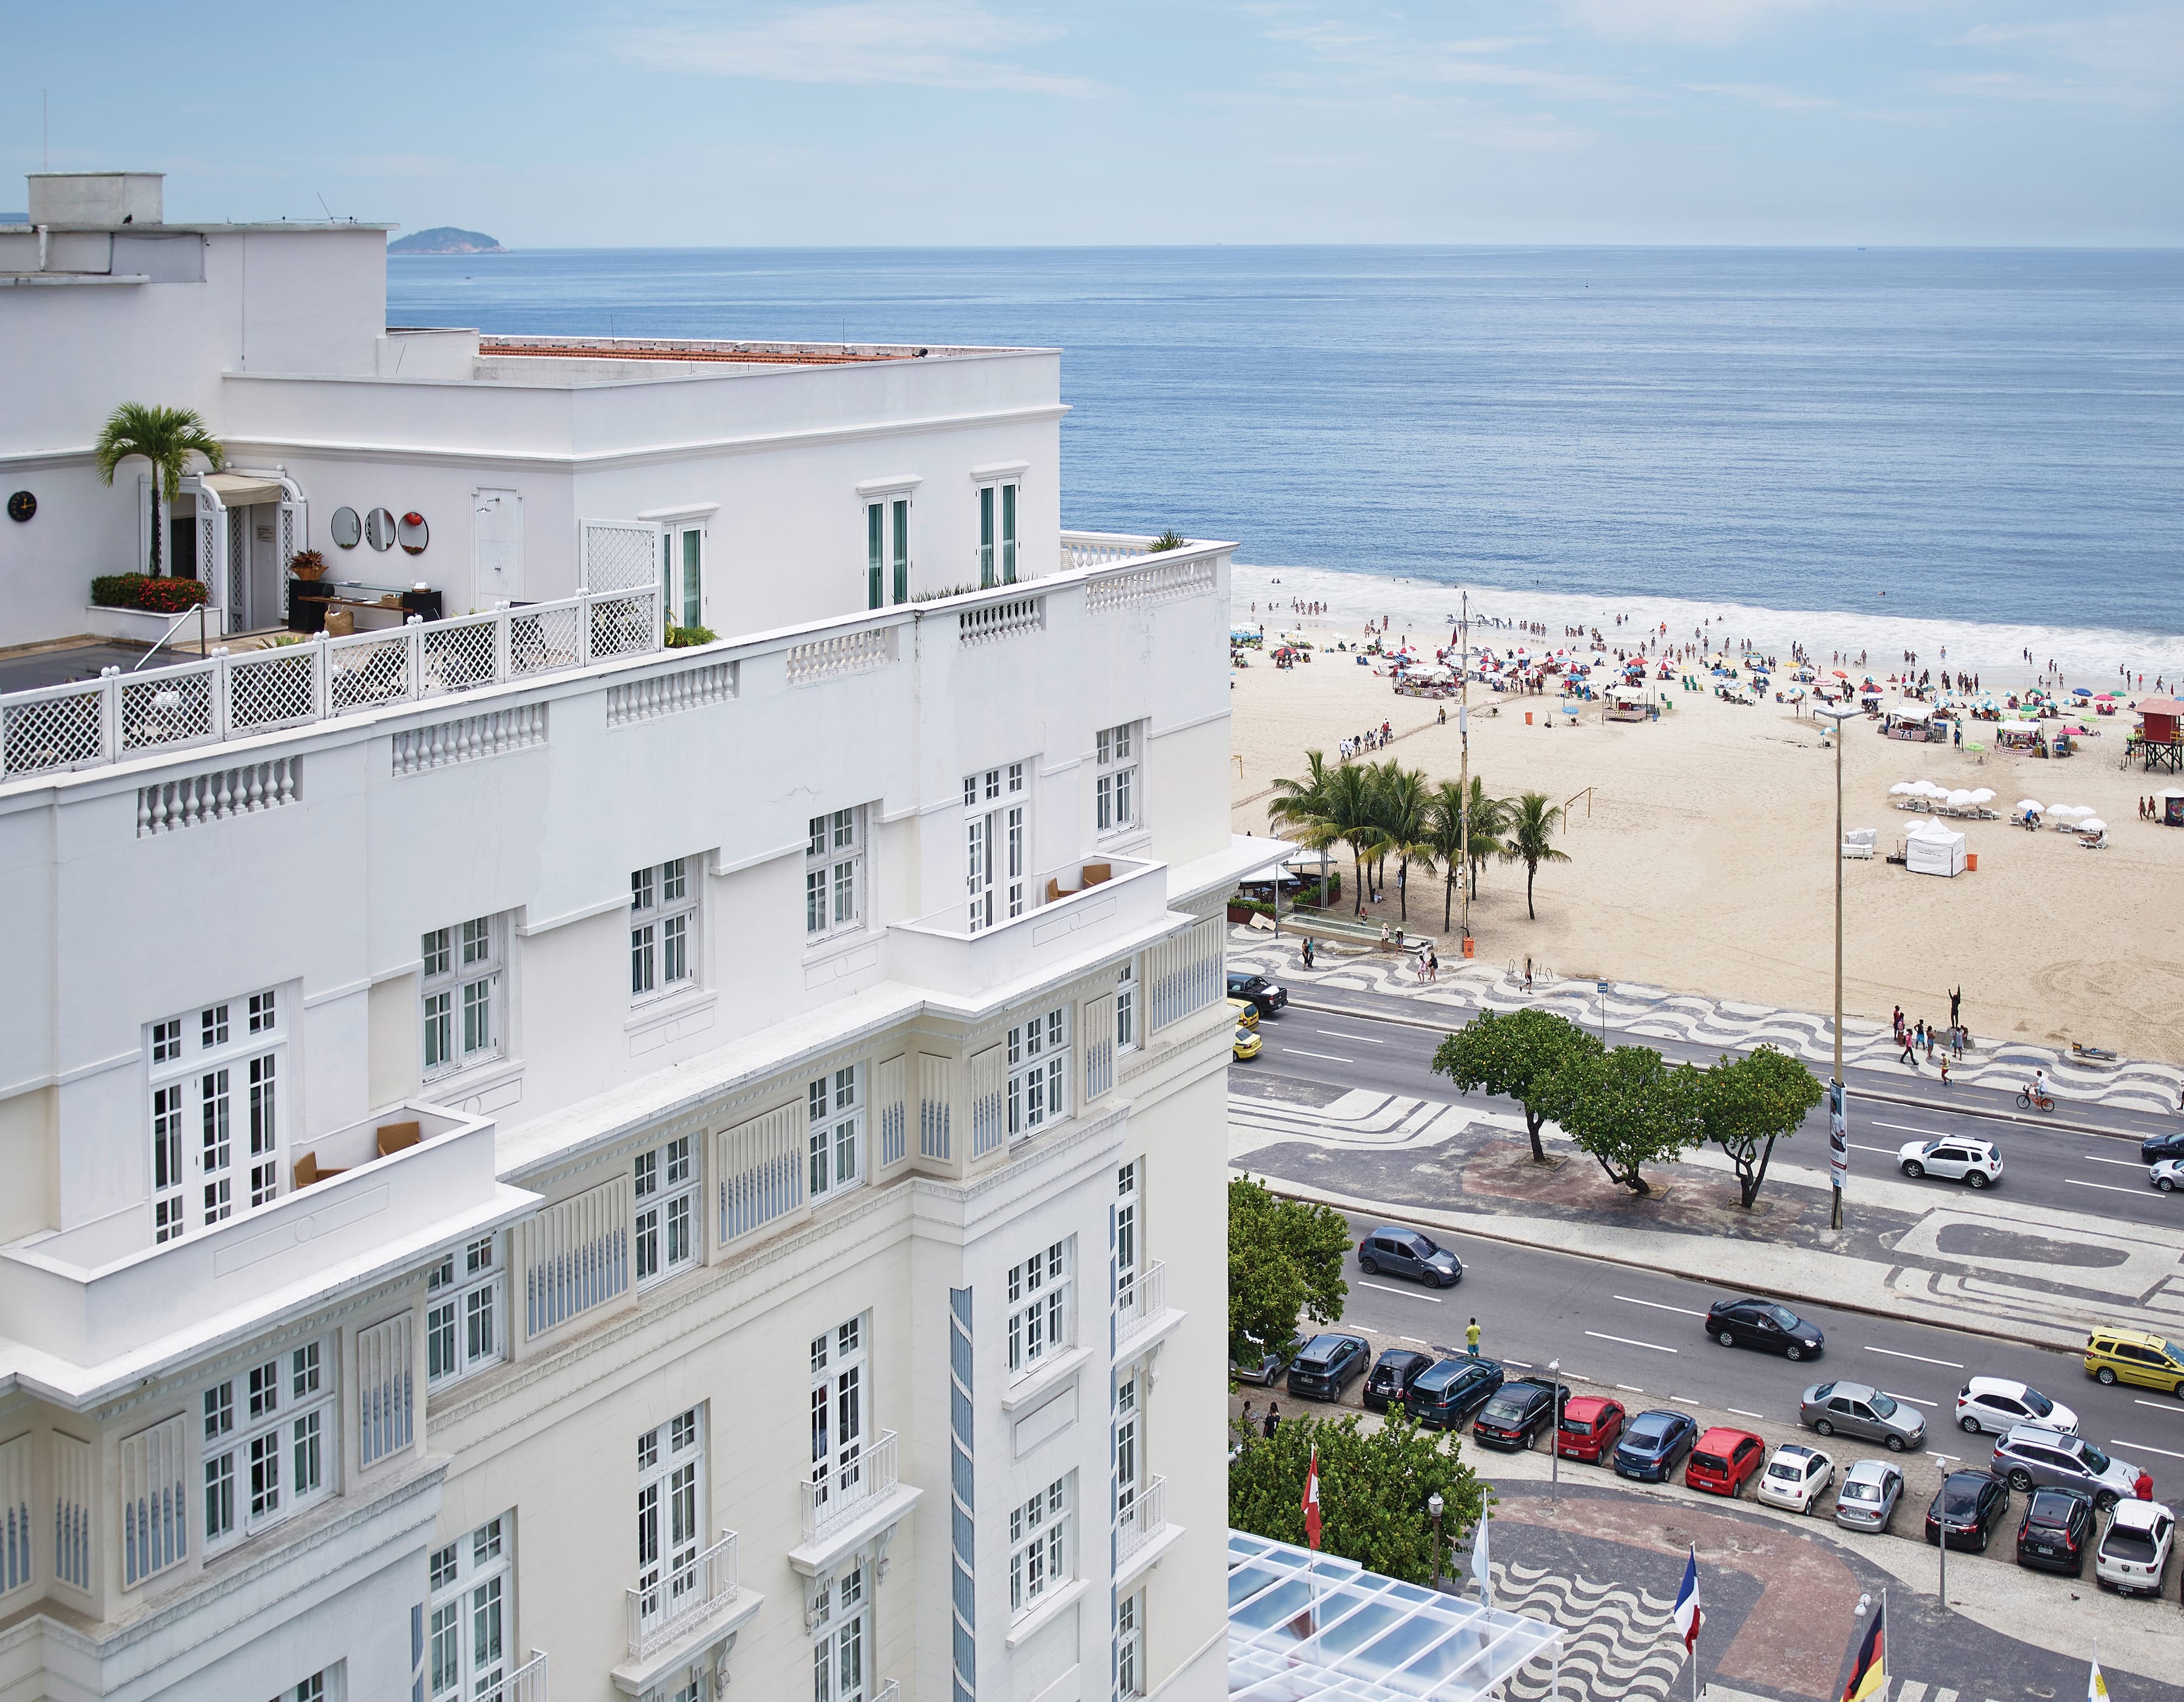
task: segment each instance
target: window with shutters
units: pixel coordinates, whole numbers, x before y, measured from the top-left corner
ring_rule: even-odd
[[[1127,1310],[1133,1302],[1140,1262],[1139,1164],[1134,1160],[1117,1168],[1115,1211],[1115,1243],[1117,1309]]]
[[[863,931],[866,925],[865,877],[866,809],[861,806],[832,811],[809,818],[805,865],[805,935],[807,944]]]
[[[803,1204],[808,1124],[805,1106],[791,1104],[716,1135],[715,1163],[719,1199],[719,1240],[724,1244],[753,1232]]]
[[[630,936],[630,989],[632,1000],[639,1003],[694,986],[697,964],[699,859],[685,857],[634,870],[631,877]]]
[[[1128,1053],[1138,1045],[1137,976],[1135,959],[1130,959],[1119,966],[1117,976],[1115,1030],[1117,1051]]]
[[[154,1243],[170,1241],[271,1202],[281,1193],[283,1138],[287,1123],[287,1018],[292,998],[278,989],[269,989],[148,1025],[146,1050],[150,1065],[151,1193]]]
[[[963,776],[962,793],[966,817],[967,932],[977,932],[1024,913],[1028,906],[1029,845],[1028,813],[1028,763],[1018,762]]]
[[[1068,1344],[1069,1307],[1073,1243],[1067,1239],[1055,1243],[1009,1269],[1007,1278],[1007,1356],[1011,1376],[1028,1373],[1051,1355],[1066,1350]]]
[[[426,1328],[428,1387],[437,1388],[456,1382],[481,1368],[502,1361],[506,1356],[505,1276],[499,1237],[488,1236],[470,1241],[461,1250],[446,1254],[429,1272]]]
[[[414,1433],[414,1371],[411,1315],[405,1312],[357,1332],[357,1416],[359,1463],[366,1468],[410,1448]]]
[[[180,1414],[122,1440],[119,1450],[122,1573],[125,1587],[132,1587],[180,1562],[187,1555],[192,1460],[189,1434],[190,1417]]]
[[[1032,1610],[1050,1591],[1069,1581],[1072,1575],[1070,1536],[1071,1478],[1065,1476],[1040,1490],[1009,1513],[1009,1585],[1011,1616],[1020,1617]]]
[[[31,1453],[34,1439],[28,1433],[0,1444],[0,1596],[24,1588],[33,1581],[31,1539],[34,1489]]]
[[[457,1699],[499,1698],[498,1686],[510,1670],[507,1653],[514,1604],[513,1514],[504,1514],[429,1555],[428,1694],[434,1702],[457,1702]]]
[[[813,1204],[857,1184],[864,1176],[863,1142],[864,1114],[859,1065],[842,1067],[807,1084],[809,1192]]]
[[[1031,1134],[1067,1115],[1067,1063],[1069,1037],[1069,1010],[1065,1005],[1009,1029],[1006,1044],[1006,1127],[1011,1139]]]
[[[982,483],[977,489],[978,552],[981,589],[1017,582],[1018,576],[1018,536],[1019,485],[1013,481]]]
[[[1144,1632],[1145,1594],[1140,1590],[1122,1599],[1117,1607],[1116,1669],[1116,1694],[1118,1702],[1130,1702],[1145,1695]]]
[[[1096,832],[1102,836],[1129,832],[1143,825],[1143,800],[1140,764],[1143,743],[1142,722],[1132,722],[1099,731],[1095,737],[1095,809]]]
[[[648,1624],[675,1616],[704,1585],[695,1562],[705,1545],[701,1534],[707,1499],[703,1409],[694,1407],[641,1434],[637,1445],[638,1480],[637,1513],[640,1618]]]
[[[331,1339],[307,1343],[268,1357],[203,1389],[199,1398],[203,1531],[208,1552],[256,1532],[330,1494],[334,1481],[334,1350]]]
[[[868,609],[909,602],[911,564],[910,526],[911,499],[906,493],[867,500],[865,505],[866,581]]]
[[[92,1443],[58,1432],[52,1437],[54,1477],[54,1577],[59,1582],[88,1592],[92,1580],[91,1527],[93,1496],[94,1458]]]
[[[854,1500],[863,1488],[863,1453],[867,1434],[866,1318],[862,1314],[812,1339],[810,1349],[811,1387],[811,1465],[814,1508],[822,1516],[838,1498]]]
[[[699,1254],[696,1227],[699,1193],[694,1137],[676,1137],[635,1157],[633,1163],[634,1245],[637,1283],[641,1287],[695,1265]]]
[[[423,1075],[428,1081],[502,1055],[504,1048],[503,956],[507,930],[503,917],[488,916],[427,932],[421,937],[422,975],[421,983]]]

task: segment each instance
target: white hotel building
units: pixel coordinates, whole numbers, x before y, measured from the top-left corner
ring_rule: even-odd
[[[1228,835],[1228,546],[1062,532],[1056,351],[511,338],[386,328],[382,227],[165,225],[156,176],[33,178],[31,227],[0,227],[0,485],[35,512],[0,521],[0,643],[159,632],[168,622],[86,607],[90,578],[144,566],[153,528],[140,461],[103,486],[90,445],[117,403],[194,407],[229,452],[159,523],[209,592],[212,651],[0,695],[0,1699],[201,1698],[209,1702],[756,1698],[866,1702],[1224,1694],[1225,1138],[1222,899],[1281,847]],[[249,648],[291,611],[290,552],[319,548],[356,631]],[[443,619],[381,606],[420,583],[440,593]],[[663,649],[662,617],[722,636]]]

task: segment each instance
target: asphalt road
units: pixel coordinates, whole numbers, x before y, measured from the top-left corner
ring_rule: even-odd
[[[1992,1142],[2002,1154],[2005,1171],[1996,1189],[2003,1198],[2124,1221],[2165,1226],[2184,1223],[2184,1193],[2163,1194],[2150,1188],[2137,1156],[2137,1126],[2175,1128],[2176,1121],[2140,1117],[2109,1135],[2086,1135],[2049,1126],[2000,1122],[1935,1105],[1904,1105],[1862,1098],[1855,1072],[1852,1073],[1848,1133],[1853,1153],[1847,1198],[1854,1210],[1858,1176],[1880,1173],[1902,1182],[1897,1152],[1908,1141],[1957,1136]],[[1371,1009],[1353,995],[1340,1015],[1295,1004],[1262,1022],[1263,1049],[1258,1060],[1231,1067],[1448,1103],[1482,1103],[1488,1096],[1462,1098],[1448,1079],[1430,1071],[1431,1057],[1445,1030],[1418,1026]],[[1776,1159],[1818,1168],[1827,1162],[1825,1110],[1816,1110],[1792,1140],[1776,1147]],[[1675,1061],[1681,1055],[1673,1044],[1646,1037],[1630,1037]],[[1964,1190],[1964,1183],[1930,1179],[1920,1184],[1945,1196]],[[1714,1055],[1684,1047],[1691,1061],[1712,1062]],[[1610,1043],[1628,1043],[1610,1026]],[[1320,1004],[1320,988],[1304,995]],[[1912,1085],[1892,1080],[1892,1092]],[[2078,1107],[2062,1108],[2075,1120]]]

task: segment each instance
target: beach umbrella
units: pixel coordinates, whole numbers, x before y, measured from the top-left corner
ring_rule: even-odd
[[[2089,817],[2078,823],[2078,831],[2083,833],[2098,834],[2105,832],[2105,822],[2098,818]]]
[[[1889,789],[1891,795],[1898,796],[1907,796],[1914,794],[1917,788],[1914,783],[1906,781],[1895,783]]]
[[[1982,806],[1992,801],[1996,794],[1992,789],[1981,787],[1974,789],[1970,792],[1970,800],[1975,805]]]
[[[1975,802],[1973,793],[1969,789],[1957,789],[1948,793],[1945,800],[1951,809],[1960,809],[1970,807]]]
[[[2044,807],[2036,799],[2025,798],[2019,801],[2014,807],[2014,812],[2020,815],[2042,813]]]
[[[2086,698],[2093,696],[2091,688],[2081,687],[2075,688],[2072,688],[2073,695]]]

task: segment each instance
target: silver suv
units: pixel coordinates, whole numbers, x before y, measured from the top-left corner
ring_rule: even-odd
[[[2096,1507],[2105,1512],[2120,1500],[2137,1495],[2141,1474],[2139,1467],[2109,1455],[2088,1439],[2034,1426],[2016,1426],[1995,1446],[1992,1471],[2020,1494],[2044,1486],[2080,1490],[2093,1497]]]

